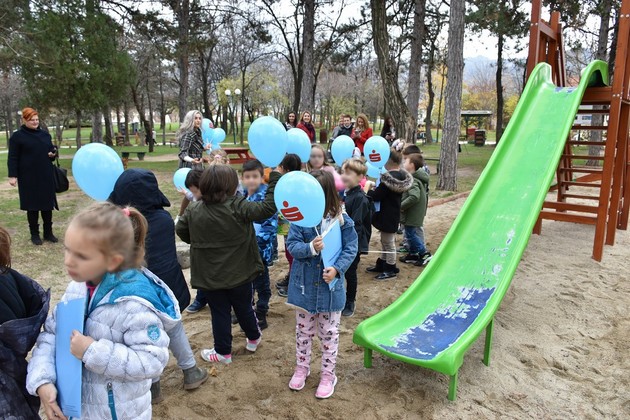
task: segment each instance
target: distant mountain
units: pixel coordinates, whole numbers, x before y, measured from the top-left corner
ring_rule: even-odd
[[[473,74],[479,70],[485,70],[492,73],[496,72],[496,60],[488,57],[482,56],[478,56],[474,57],[464,58],[465,66],[463,75],[464,83],[471,78]]]

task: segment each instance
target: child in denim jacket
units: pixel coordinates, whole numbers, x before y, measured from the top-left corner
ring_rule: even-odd
[[[322,221],[317,228],[306,228],[291,224],[286,245],[294,259],[288,291],[288,304],[296,307],[296,352],[297,366],[289,384],[290,389],[298,391],[304,388],[306,379],[310,373],[310,365],[312,341],[316,332],[320,339],[322,352],[321,378],[315,397],[322,399],[328,398],[333,395],[337,379],[335,372],[336,360],[338,352],[341,313],[345,306],[346,296],[344,284],[344,275],[354,260],[358,251],[358,240],[352,219],[342,211],[332,175],[325,171],[315,171],[311,173],[322,185],[326,199],[326,206]],[[342,239],[342,251],[332,267],[324,267],[320,251],[325,247],[320,233],[325,231],[335,220],[339,220]]]

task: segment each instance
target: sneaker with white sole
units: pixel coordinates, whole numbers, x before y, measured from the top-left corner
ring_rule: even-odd
[[[304,367],[297,366],[291,379],[289,383],[289,387],[291,390],[298,391],[302,390],[304,388],[306,379],[310,374],[310,370]]]
[[[331,397],[334,393],[336,384],[337,384],[337,379],[336,375],[322,374],[319,385],[315,394],[316,398],[321,399],[326,399]]]
[[[247,351],[254,352],[256,351],[259,344],[261,343],[262,339],[262,335],[256,340],[251,340],[247,339],[246,348]]]
[[[232,360],[231,354],[225,355],[218,354],[214,348],[210,349],[204,349],[200,351],[202,359],[208,362],[214,363],[231,364]]]

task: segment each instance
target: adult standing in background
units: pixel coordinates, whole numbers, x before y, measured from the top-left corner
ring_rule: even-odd
[[[286,120],[284,124],[285,128],[288,132],[291,128],[296,128],[297,123],[296,114],[296,113],[292,111],[288,113]]]
[[[388,115],[385,119],[381,133],[381,137],[385,138],[388,142],[391,147],[392,143],[396,138],[396,133],[395,124],[392,117]]]
[[[364,154],[364,146],[366,142],[369,138],[373,136],[373,130],[370,128],[368,119],[365,114],[359,114],[357,117],[355,126],[351,137],[354,141],[357,148],[358,148],[362,155]]]
[[[52,209],[58,209],[55,188],[53,161],[57,156],[57,149],[53,144],[50,134],[40,128],[38,112],[32,108],[27,107],[22,110],[22,120],[23,124],[9,139],[8,167],[9,185],[18,187],[20,202],[20,209],[26,211],[32,243],[36,245],[42,245],[39,228],[39,213],[41,212],[43,227],[44,240],[54,243],[58,242],[52,231]]]
[[[351,115],[347,114],[343,114],[343,122],[338,133],[338,136],[345,135],[346,135],[351,138],[354,127],[354,124],[352,123],[352,119]]]
[[[333,140],[340,135],[340,131],[343,126],[345,114],[341,114],[339,117],[338,125],[334,127],[331,136],[331,140]]]
[[[310,112],[304,111],[302,114],[300,121],[297,127],[303,130],[307,134],[309,138],[311,143],[315,143],[315,135],[316,137],[315,129],[312,123],[312,117]]]
[[[177,140],[180,148],[179,157],[179,168],[187,168],[203,170],[203,162],[208,160],[202,156],[204,150],[211,148],[210,144],[204,146],[201,128],[203,116],[199,110],[191,110],[186,115],[177,133]],[[181,204],[178,218],[182,216],[189,203],[188,199],[184,197]]]

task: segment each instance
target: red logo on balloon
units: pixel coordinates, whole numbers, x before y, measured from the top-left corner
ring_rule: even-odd
[[[380,162],[381,158],[381,157],[380,153],[376,153],[376,151],[372,149],[372,153],[368,155],[370,162]]]
[[[280,210],[281,214],[284,216],[287,221],[292,222],[296,222],[304,219],[304,217],[300,211],[298,207],[289,207],[288,208],[289,204],[287,201],[283,201],[282,205],[286,208]]]

